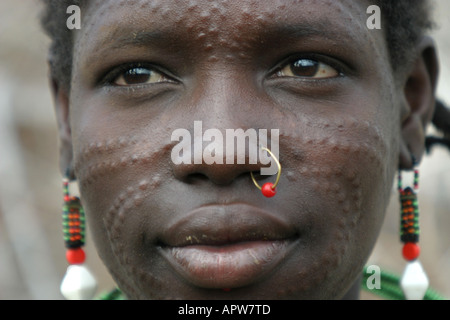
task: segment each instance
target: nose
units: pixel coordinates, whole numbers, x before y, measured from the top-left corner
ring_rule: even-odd
[[[172,134],[172,140],[179,142],[172,148],[171,158],[173,165],[173,172],[176,178],[183,181],[192,181],[192,179],[207,179],[218,185],[227,185],[231,183],[240,176],[250,174],[250,172],[258,171],[267,164],[262,155],[260,145],[262,144],[267,145],[267,137],[265,134],[268,130],[257,130],[253,128],[249,128],[245,130],[241,128],[233,129],[227,129],[223,132],[216,128],[211,128],[204,130],[202,121],[194,121],[194,125],[193,132],[183,129],[176,131]]]
[[[270,159],[262,151],[261,146],[270,146],[271,142],[269,121],[260,115],[270,108],[268,100],[263,97],[256,84],[248,79],[240,79],[243,81],[236,81],[236,77],[224,77],[217,76],[208,78],[215,80],[206,81],[204,86],[195,90],[191,97],[192,113],[185,118],[193,122],[187,122],[188,128],[182,128],[172,134],[172,140],[175,144],[172,150],[172,168],[174,176],[179,180],[186,182],[191,182],[195,180],[208,180],[217,185],[230,185],[237,179],[245,177],[251,183],[250,172],[259,172],[261,168],[270,166]]]

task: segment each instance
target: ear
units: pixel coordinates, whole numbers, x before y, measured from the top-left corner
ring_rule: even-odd
[[[56,79],[51,79],[51,88],[54,100],[55,113],[58,126],[59,142],[59,158],[60,170],[63,175],[66,175],[68,168],[70,171],[70,175],[73,175],[72,163],[73,159],[73,154],[72,141],[69,112],[69,97],[68,90],[61,86]]]
[[[412,155],[419,163],[424,153],[425,149],[426,126],[430,123],[434,112],[435,102],[435,94],[439,69],[437,53],[434,41],[428,37],[424,37],[417,48],[419,54],[413,62],[405,78],[404,93],[406,104],[402,120],[402,139],[400,149],[399,167],[405,169],[411,169],[413,166]]]

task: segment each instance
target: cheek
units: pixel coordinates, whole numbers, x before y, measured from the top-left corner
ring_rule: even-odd
[[[353,205],[359,208],[362,204],[362,199],[385,190],[385,183],[392,178],[391,165],[391,158],[388,139],[383,136],[376,125],[365,122],[360,123],[355,120],[349,119],[337,124],[327,123],[324,127],[308,129],[307,133],[300,135],[287,135],[279,139],[286,142],[280,149],[285,150],[280,156],[286,167],[285,173],[288,180],[294,183],[300,182],[302,178],[308,182],[316,194],[324,195],[328,199],[333,199],[337,203],[343,204],[347,200],[351,201]]]
[[[347,120],[342,125],[329,123],[326,130],[304,130],[311,133],[300,136],[282,136],[279,140],[290,143],[279,147],[285,151],[279,155],[284,164],[288,187],[297,190],[297,207],[310,211],[311,225],[303,230],[303,237],[307,239],[309,248],[301,252],[295,259],[294,267],[302,285],[296,284],[295,281],[279,292],[280,296],[295,294],[300,297],[308,291],[320,287],[322,283],[328,283],[327,287],[345,290],[344,284],[350,284],[361,271],[366,259],[371,251],[382,223],[385,209],[389,200],[389,193],[386,193],[386,185],[391,184],[392,178],[388,156],[388,143],[374,125]],[[328,292],[330,297],[336,297],[343,292]]]
[[[170,158],[170,152],[172,145],[129,136],[123,136],[111,139],[91,138],[85,141],[92,141],[87,145],[83,145],[82,140],[78,140],[80,148],[75,152],[75,170],[79,182],[81,195],[86,212],[89,227],[93,230],[92,234],[100,256],[114,278],[129,296],[139,298],[142,291],[138,289],[140,283],[151,284],[150,288],[155,288],[156,293],[161,286],[161,282],[155,274],[154,270],[138,269],[134,266],[142,264],[135,262],[144,257],[151,257],[154,252],[142,252],[143,248],[149,248],[145,243],[145,234],[159,224],[146,218],[148,212],[152,212],[158,204],[154,204],[148,199],[153,199],[158,193],[167,175],[165,166],[161,164],[161,158]],[[151,265],[151,261],[147,261],[142,265]]]
[[[142,205],[145,197],[155,192],[162,183],[162,176],[166,175],[168,170],[160,159],[170,157],[170,152],[173,146],[170,142],[166,144],[158,139],[149,141],[148,135],[143,134],[139,136],[122,136],[108,139],[92,137],[80,139],[74,154],[74,163],[75,171],[80,187],[81,194],[88,208],[95,215],[102,216],[111,209],[138,207]],[[83,141],[90,141],[89,144],[83,144]]]
[[[145,231],[149,221],[132,218],[134,212],[139,212],[142,208],[145,199],[153,190],[157,189],[161,182],[159,175],[156,175],[151,181],[144,179],[139,182],[135,187],[129,187],[125,190],[123,190],[109,208],[103,218],[103,225],[106,230],[107,240],[109,246],[107,250],[111,255],[107,263],[110,267],[112,276],[128,296],[134,299],[144,299],[149,297],[142,296],[142,290],[141,285],[144,284],[148,288],[152,288],[152,298],[165,299],[170,299],[170,297],[163,297],[158,295],[158,292],[163,292],[163,281],[158,277],[158,273],[147,268],[138,267],[136,266],[151,265],[151,261],[145,261],[144,257],[150,257],[154,254],[146,243]],[[143,248],[149,248],[145,252]],[[140,259],[145,262],[139,263]]]

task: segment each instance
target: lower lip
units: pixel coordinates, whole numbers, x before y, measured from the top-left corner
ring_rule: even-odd
[[[182,277],[196,286],[207,288],[229,289],[246,286],[259,280],[272,271],[287,255],[289,248],[290,241],[253,241],[221,246],[215,246],[201,245],[180,247],[164,248],[163,253],[169,262]]]

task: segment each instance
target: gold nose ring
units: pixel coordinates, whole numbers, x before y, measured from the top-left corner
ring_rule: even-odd
[[[252,180],[256,187],[261,191],[264,196],[269,198],[275,196],[276,192],[277,192],[276,188],[278,184],[281,174],[281,166],[278,160],[274,155],[268,148],[262,146],[262,150],[264,150],[268,152],[270,156],[274,159],[277,165],[278,169],[277,177],[275,183],[268,182],[266,183],[261,187],[257,182],[254,177],[252,172],[250,172]]]

